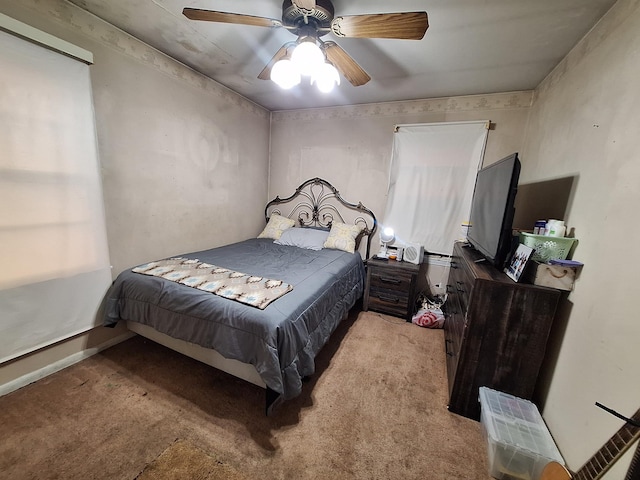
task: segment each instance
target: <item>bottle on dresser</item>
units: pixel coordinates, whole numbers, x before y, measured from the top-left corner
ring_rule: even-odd
[[[564,221],[551,219],[546,223],[545,232],[545,236],[560,237],[564,237],[566,232],[566,227]]]

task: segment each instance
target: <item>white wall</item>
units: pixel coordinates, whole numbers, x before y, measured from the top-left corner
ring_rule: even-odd
[[[105,202],[109,248],[114,276],[125,268],[154,259],[215,246],[255,236],[264,225],[263,209],[266,202],[269,154],[269,112],[71,4],[61,0],[0,0],[0,12],[93,52],[95,65],[90,66]],[[78,352],[78,348],[91,348],[115,335],[124,333],[122,328],[112,332],[100,327],[63,346],[59,345],[0,367],[0,385]]]
[[[637,273],[640,254],[634,243],[640,236],[637,207],[640,202],[640,6],[638,0],[620,0],[600,22],[573,50],[537,89],[523,153],[522,181],[536,181],[570,175],[578,175],[566,220],[579,240],[573,258],[586,264],[558,319],[551,344],[542,389],[545,394],[544,416],[569,465],[576,470],[589,458],[622,426],[622,422],[593,405],[597,401],[630,417],[640,406],[640,383],[637,368],[640,363],[640,323],[635,303],[638,292]],[[631,452],[606,478],[623,479]]]

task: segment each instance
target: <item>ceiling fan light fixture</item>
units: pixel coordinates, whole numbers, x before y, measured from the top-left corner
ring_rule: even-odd
[[[311,83],[315,83],[320,91],[324,93],[328,93],[332,91],[335,86],[340,84],[340,78],[339,73],[333,65],[329,63],[325,63],[319,67],[312,78]]]
[[[291,88],[299,84],[301,80],[298,76],[307,76],[325,92],[337,85],[341,74],[354,87],[363,86],[372,79],[357,62],[343,49],[333,41],[322,42],[321,37],[331,33],[341,37],[421,40],[429,26],[427,11],[384,13],[372,13],[356,15],[335,16],[335,11],[332,0],[284,0],[282,4],[282,20],[258,16],[188,7],[183,9],[183,14],[190,20],[235,24],[273,28],[283,28],[297,37],[297,41],[286,42],[257,76],[262,80],[271,79],[283,88]],[[340,73],[337,77],[334,72],[321,74],[334,80],[320,80],[320,75],[314,71],[325,63],[325,55],[328,63],[332,64]],[[289,64],[277,65],[278,60],[285,58],[299,64],[297,75],[289,68]],[[276,73],[272,76],[271,71],[276,66]]]
[[[295,47],[291,56],[291,60],[298,68],[301,75],[306,76],[313,76],[316,70],[324,64],[324,54],[318,45],[313,41],[303,41]]]
[[[293,63],[290,59],[281,59],[274,64],[271,70],[270,77],[273,82],[283,89],[289,89],[297,85],[301,82],[301,77],[297,67]]]

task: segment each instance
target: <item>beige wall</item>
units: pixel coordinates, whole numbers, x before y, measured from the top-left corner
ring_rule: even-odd
[[[488,135],[485,162],[490,163],[519,150],[524,140],[524,134],[533,92],[513,92],[499,94],[444,98],[317,109],[276,112],[272,113],[271,138],[271,167],[269,195],[292,193],[297,186],[307,179],[318,176],[326,179],[335,186],[348,201],[355,202],[360,201],[374,212],[380,221],[384,218],[394,126],[400,124],[429,123],[480,120],[490,120],[494,125]],[[443,289],[434,288],[436,284],[444,285],[446,274],[441,267],[432,265],[427,270],[433,293],[443,293]],[[379,241],[377,234],[372,241],[372,254],[378,251]]]
[[[532,99],[532,92],[514,92],[500,94],[457,97],[304,110],[273,112],[271,126],[271,165],[269,195],[282,194],[292,190],[305,180],[317,176],[327,179],[352,200],[361,200],[381,219],[384,215],[394,126],[398,124],[429,123],[455,121],[490,120],[496,127],[489,133],[486,154],[486,162],[494,161],[518,150],[522,145],[528,112]]]
[[[78,8],[61,0],[0,0],[0,12],[90,51],[94,54],[94,65],[90,66],[104,192],[109,247],[114,276],[127,267],[154,259],[219,245],[255,236],[264,224],[263,210],[267,197],[269,133],[269,112]],[[95,346],[123,333],[121,328],[113,331],[101,328],[0,367],[0,385]],[[235,201],[241,194],[243,202]]]
[[[592,31],[584,38],[539,87],[532,110],[523,155],[525,159],[521,176],[522,181],[535,181],[570,175],[577,175],[566,219],[579,241],[573,258],[586,264],[557,321],[541,391],[545,394],[544,416],[570,466],[577,470],[623,423],[594,405],[597,401],[629,416],[640,407],[640,383],[637,368],[640,363],[640,323],[635,303],[638,292],[637,269],[640,257],[634,241],[640,237],[637,207],[640,203],[640,34],[640,3],[636,0],[620,0]],[[606,478],[623,479],[630,453]]]

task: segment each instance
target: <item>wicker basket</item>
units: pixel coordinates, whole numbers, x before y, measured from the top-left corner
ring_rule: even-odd
[[[562,260],[566,259],[573,245],[578,240],[574,238],[544,236],[520,232],[520,243],[530,247],[535,250],[531,258],[542,263],[552,259],[558,259]]]

